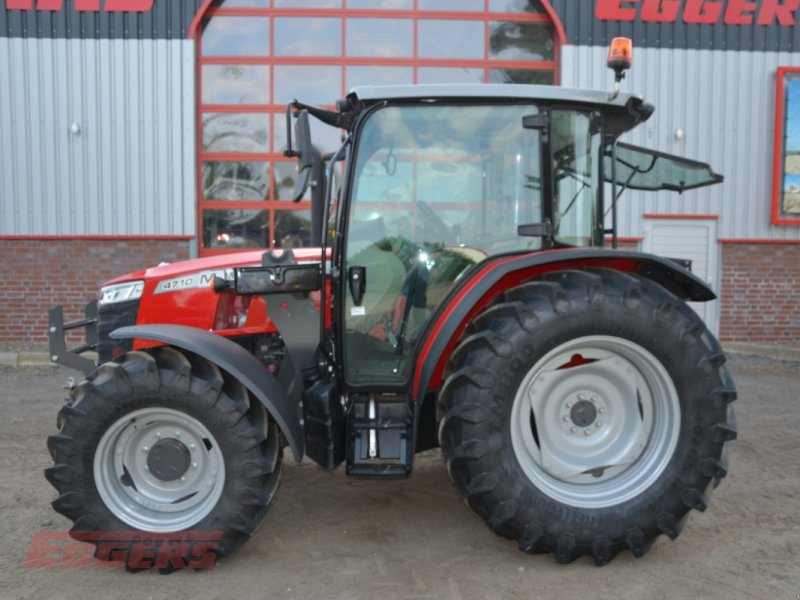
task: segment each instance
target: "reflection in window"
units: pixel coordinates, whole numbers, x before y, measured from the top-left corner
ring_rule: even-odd
[[[265,210],[252,210],[238,209],[224,210],[215,209],[203,211],[203,246],[210,248],[230,248],[263,247],[267,245],[269,221],[269,212]]]
[[[340,130],[324,124],[316,119],[312,118],[310,120],[312,142],[322,153],[334,151],[341,146],[342,138],[342,134]],[[273,152],[282,152],[286,147],[286,123],[285,116],[277,113],[274,117],[273,142]],[[326,103],[331,103],[334,98],[339,98],[332,92],[326,99]],[[300,96],[297,98],[302,101],[307,102],[306,97]],[[322,104],[322,101],[313,103]]]
[[[341,67],[333,66],[281,65],[275,65],[274,70],[274,94],[275,102],[281,104],[297,99],[307,103],[322,104],[333,104],[341,95]]]
[[[388,57],[413,57],[413,21],[406,19],[389,19],[349,18],[346,23],[346,51],[348,56],[383,58]]]
[[[269,163],[265,162],[204,162],[202,182],[203,188],[203,198],[209,200],[266,200],[269,195]]]
[[[342,4],[342,0],[274,0],[274,6],[277,8],[340,8]]]
[[[413,0],[347,0],[347,7],[351,9],[390,10],[411,10],[413,7]]]
[[[420,58],[484,59],[484,23],[480,21],[428,20],[420,20],[418,24],[418,50]]]
[[[341,19],[331,18],[281,17],[275,19],[274,28],[275,47],[273,52],[277,56],[341,56]]]
[[[278,162],[274,164],[275,176],[275,194],[277,200],[293,200],[293,192],[297,176],[297,171],[296,162]]]
[[[236,8],[264,8],[269,7],[270,0],[215,0],[211,5],[215,7]]]
[[[346,67],[346,87],[348,90],[353,87],[363,85],[382,85],[409,84],[413,83],[413,67],[384,67],[356,66],[354,67]]]
[[[202,79],[201,100],[202,104],[265,104],[269,102],[269,67],[262,65],[240,65],[226,64],[224,65],[203,65],[201,75]]]
[[[483,69],[479,68],[457,67],[422,67],[418,69],[418,82],[428,84],[469,83],[483,83]]]
[[[550,70],[501,69],[489,69],[489,83],[522,84],[537,84],[550,85],[554,84],[554,72]]]
[[[274,246],[280,248],[296,248],[309,246],[311,242],[311,220],[310,211],[304,210],[276,210],[274,218],[275,233],[274,240]]]
[[[484,0],[419,0],[419,10],[446,11],[484,11]]]
[[[526,12],[536,14],[547,14],[540,0],[489,0],[489,12]]]
[[[235,17],[219,16],[212,19],[203,31],[202,51],[205,56],[261,56],[269,53],[269,17]]]
[[[525,60],[548,61],[554,59],[554,36],[552,24],[511,22],[491,22],[490,27],[489,46],[490,58],[506,60]]]
[[[265,153],[269,150],[269,115],[256,113],[203,113],[202,118],[202,148],[204,152],[214,153],[227,152]]]

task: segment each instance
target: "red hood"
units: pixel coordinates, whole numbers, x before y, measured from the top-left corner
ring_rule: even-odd
[[[200,271],[217,270],[247,266],[260,265],[264,249],[224,254],[167,264],[129,273],[110,280],[102,285],[108,285],[132,280],[165,279]],[[301,248],[292,250],[297,261],[319,261],[321,257],[321,248]]]

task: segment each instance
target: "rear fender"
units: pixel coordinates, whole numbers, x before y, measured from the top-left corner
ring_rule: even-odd
[[[417,400],[423,399],[427,391],[441,386],[445,364],[467,325],[501,293],[541,274],[568,269],[603,267],[636,274],[652,280],[682,299],[689,301],[709,301],[717,297],[704,281],[673,261],[644,253],[596,248],[581,249],[561,249],[508,257],[499,257],[480,264],[452,290],[423,331],[415,360],[415,369],[412,387],[413,397]]]
[[[260,401],[270,415],[277,423],[288,442],[297,461],[301,461],[304,453],[304,437],[299,414],[301,387],[296,381],[283,382],[267,371],[263,364],[251,354],[234,342],[219,335],[195,328],[178,325],[142,325],[119,328],[109,335],[115,339],[127,339],[131,338],[153,340],[177,347],[196,354],[212,362],[238,380]]]

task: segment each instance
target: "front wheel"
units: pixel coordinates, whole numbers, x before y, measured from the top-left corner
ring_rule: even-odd
[[[211,566],[208,551],[194,548],[196,542],[222,556],[231,554],[250,536],[263,519],[280,479],[282,453],[278,430],[259,403],[252,402],[246,388],[206,360],[168,347],[151,352],[131,352],[117,362],[103,364],[92,376],[74,389],[69,404],[59,413],[60,433],[47,439],[55,464],[44,472],[59,494],[52,507],[73,521],[72,536],[97,543],[99,559],[116,559],[125,541],[148,539],[141,534],[155,534],[154,539],[170,539],[167,534],[183,532],[162,556],[151,550],[144,557],[134,552],[122,553],[129,568],[158,567],[168,570],[183,566]],[[109,537],[124,536],[112,554],[104,553]]]
[[[553,552],[560,563],[590,554],[598,564],[604,564],[624,548],[641,557],[661,532],[677,538],[691,508],[705,510],[710,491],[727,472],[725,442],[735,437],[735,420],[730,404],[736,393],[718,343],[691,308],[655,283],[640,277],[605,269],[558,272],[512,290],[476,319],[450,362],[449,376],[440,395],[440,440],[451,478],[470,507],[500,534],[517,540],[525,552]]]

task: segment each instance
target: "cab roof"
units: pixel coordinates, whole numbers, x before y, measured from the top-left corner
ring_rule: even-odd
[[[636,94],[622,93],[612,100],[608,91],[578,89],[549,85],[512,84],[415,84],[414,85],[358,86],[352,88],[349,92],[361,101],[449,98],[477,98],[528,99],[536,101],[577,103],[624,108],[632,98],[640,103],[643,99]]]

